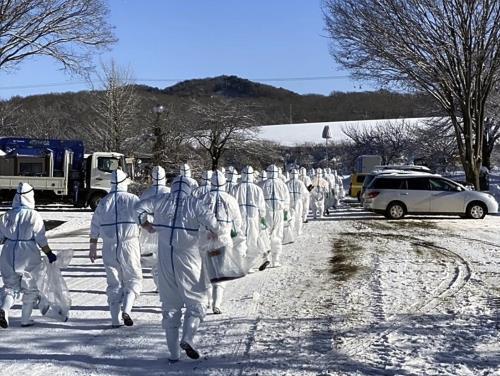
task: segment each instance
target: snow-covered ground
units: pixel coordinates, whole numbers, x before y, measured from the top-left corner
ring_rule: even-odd
[[[41,212],[45,219],[68,221],[49,233],[53,249],[73,249],[76,255],[64,274],[72,293],[73,305],[71,320],[65,323],[57,322],[35,315],[36,327],[19,328],[20,304],[15,305],[10,329],[0,331],[0,375],[335,375],[500,375],[500,216],[489,216],[483,220],[463,220],[456,217],[411,217],[398,221],[390,221],[366,212],[353,204],[344,206],[327,219],[308,222],[303,235],[295,243],[284,248],[284,266],[252,274],[240,280],[227,283],[223,315],[208,315],[199,332],[198,341],[203,357],[198,361],[184,359],[176,365],[168,365],[158,298],[150,275],[145,272],[144,291],[133,312],[136,325],[130,328],[111,329],[106,303],[104,270],[101,263],[92,264],[87,260],[90,211],[75,212],[52,209]]]
[[[344,129],[353,128],[362,130],[386,124],[389,122],[405,122],[412,125],[419,124],[425,125],[427,121],[434,119],[432,118],[408,118],[404,119],[387,119],[373,120],[351,121],[323,122],[315,123],[302,123],[270,125],[259,127],[259,132],[257,136],[259,139],[276,142],[282,145],[290,146],[301,145],[306,143],[315,144],[326,143],[322,137],[322,133],[325,126],[328,125],[330,129],[331,135],[330,141],[335,142],[343,141],[349,139],[343,132]]]

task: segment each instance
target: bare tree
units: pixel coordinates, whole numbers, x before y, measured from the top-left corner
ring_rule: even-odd
[[[102,69],[102,74],[98,78],[103,89],[102,91],[94,91],[95,97],[95,102],[93,107],[99,118],[92,127],[96,136],[101,136],[104,150],[120,152],[126,152],[125,147],[126,138],[132,136],[133,129],[136,121],[137,121],[138,101],[139,100],[131,81],[132,76],[130,70],[121,68],[113,60],[108,64],[103,64]]]
[[[454,167],[458,164],[460,159],[458,153],[453,126],[449,118],[431,118],[420,127],[415,127],[416,141],[416,151],[415,156],[418,161],[435,170],[439,171],[446,172],[449,167]]]
[[[485,104],[495,82],[495,78],[500,66],[500,1],[485,0],[324,0],[324,11],[327,31],[333,40],[332,54],[341,65],[352,71],[355,77],[362,79],[376,80],[384,84],[415,88],[431,94],[450,117],[453,127],[461,161],[465,171],[467,181],[479,188],[479,173],[482,162],[484,135]]]
[[[485,129],[483,151],[483,165],[489,169],[491,169],[491,156],[497,142],[500,137],[500,87],[495,86],[486,104],[486,116],[484,125]]]
[[[351,139],[356,149],[356,155],[367,154],[376,154],[381,156],[384,164],[393,163],[398,161],[403,158],[408,160],[414,156],[415,150],[415,127],[406,121],[386,121],[378,123],[376,126],[369,128],[362,128],[350,126],[343,129],[343,133]]]
[[[159,164],[167,169],[167,171],[176,171],[181,162],[187,159],[185,154],[189,152],[186,147],[189,142],[188,130],[186,126],[187,120],[185,116],[186,109],[178,108],[172,105],[170,106],[164,106],[165,110],[161,112],[148,111],[145,122],[151,126],[143,128],[138,134],[135,140],[139,140],[153,156],[153,164]],[[149,108],[154,109],[152,102]]]
[[[190,110],[201,119],[201,122],[192,124],[192,137],[200,147],[207,151],[210,157],[212,171],[217,169],[220,159],[227,149],[232,148],[242,148],[246,143],[255,139],[256,133],[256,122],[253,111],[250,106],[226,100],[212,98],[208,103],[194,102]]]
[[[104,49],[116,41],[111,28],[106,21],[109,11],[105,2],[100,0],[0,0],[0,69],[12,69],[27,58],[38,55],[49,56],[60,62],[67,69],[74,72],[83,73],[89,70],[92,65],[91,55],[95,50]]]
[[[19,124],[17,114],[19,113],[21,106],[13,101],[0,100],[0,131],[2,135],[6,136],[10,136],[14,135]]]

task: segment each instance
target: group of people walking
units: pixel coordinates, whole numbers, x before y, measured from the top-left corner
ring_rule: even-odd
[[[239,173],[233,168],[202,172],[200,184],[192,178],[189,165],[181,165],[179,176],[173,180],[170,188],[166,186],[166,174],[161,166],[154,167],[151,174],[152,184],[140,197],[128,192],[129,179],[122,170],[112,172],[111,192],[101,200],[91,219],[89,257],[92,263],[98,258],[98,239],[102,238],[102,257],[107,279],[107,294],[112,327],[133,326],[132,308],[142,289],[141,239],[156,239],[157,263],[152,270],[162,306],[162,322],[172,363],[179,360],[182,348],[190,358],[196,359],[200,356],[194,344],[194,336],[209,307],[215,315],[221,312],[225,279],[209,279],[206,259],[220,246],[236,260],[244,274],[281,266],[282,245],[293,241],[301,233],[310,208],[314,218],[321,217],[337,206],[343,194],[341,179],[332,171],[319,169],[308,172],[304,168],[294,169],[284,174],[275,164],[258,174],[251,166],[247,166]],[[17,294],[23,292],[22,325],[30,325],[31,312],[37,296],[36,273],[41,261],[39,246],[52,263],[56,258],[47,244],[43,222],[34,208],[33,190],[28,184],[21,184],[18,189],[12,208],[0,219],[0,233],[6,242],[0,259],[3,284],[0,314],[0,327],[8,328],[8,314]],[[182,324],[182,308],[186,311]]]

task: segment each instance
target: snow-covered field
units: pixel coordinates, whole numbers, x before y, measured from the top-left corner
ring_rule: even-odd
[[[203,357],[198,361],[184,359],[176,365],[168,365],[158,298],[150,275],[146,272],[144,290],[133,312],[136,325],[130,328],[111,329],[106,303],[104,270],[101,263],[91,264],[87,258],[90,211],[74,212],[54,209],[41,212],[45,219],[68,221],[49,233],[53,249],[73,249],[76,255],[64,274],[72,293],[73,309],[70,322],[62,323],[35,316],[36,327],[19,328],[20,304],[15,305],[10,329],[0,331],[0,375],[335,375],[500,375],[500,216],[489,216],[483,220],[463,220],[456,217],[412,217],[399,221],[390,221],[363,211],[357,206],[346,205],[328,218],[307,224],[303,235],[297,242],[284,248],[284,267],[256,273],[227,284],[223,315],[208,315],[199,332],[198,341]]]
[[[419,124],[423,125],[433,118],[408,118],[404,119],[387,119],[373,120],[351,121],[323,122],[315,123],[302,123],[270,125],[259,127],[259,132],[257,136],[259,139],[276,142],[282,145],[290,146],[301,145],[306,143],[315,144],[326,143],[322,136],[322,131],[327,124],[331,132],[331,137],[330,141],[335,142],[344,141],[349,139],[343,132],[344,129],[353,128],[362,130],[386,124],[389,122],[405,122],[412,125]]]

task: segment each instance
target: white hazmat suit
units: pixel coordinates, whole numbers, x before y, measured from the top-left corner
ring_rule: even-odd
[[[140,220],[144,226],[149,227],[148,215],[152,215],[155,219],[151,226],[158,232],[159,240],[159,290],[163,316],[162,325],[165,331],[171,361],[177,361],[180,356],[179,346],[184,349],[189,357],[195,359],[199,358],[199,354],[194,347],[193,340],[200,323],[206,315],[205,303],[208,287],[204,271],[202,267],[202,259],[199,248],[199,231],[202,226],[214,233],[218,232],[218,224],[216,218],[204,201],[197,199],[191,195],[191,186],[187,178],[183,176],[179,176],[173,181],[171,193],[164,196],[141,201],[137,207],[137,213],[141,215]],[[179,333],[183,306],[186,310],[183,327],[182,340],[179,345]]]
[[[203,198],[204,196],[210,192],[211,185],[210,181],[213,173],[211,170],[207,170],[202,173],[201,183],[200,186],[192,190],[192,195],[197,198]]]
[[[263,257],[269,250],[262,247],[270,241],[262,241],[262,237],[268,236],[267,232],[261,228],[267,228],[265,221],[266,209],[264,195],[262,189],[254,183],[254,172],[252,166],[247,166],[242,171],[241,183],[236,186],[234,190],[234,196],[237,200],[242,218],[242,230],[246,238],[247,251],[246,256],[246,261],[248,269],[257,266],[256,263],[260,266],[265,261]]]
[[[319,215],[319,218],[323,218],[325,207],[325,200],[329,189],[329,185],[328,181],[323,178],[323,172],[321,168],[316,169],[316,176],[312,180],[313,189],[310,192],[312,210],[313,214],[313,218],[316,219]]]
[[[117,170],[112,173],[111,182],[112,188],[109,194],[102,198],[92,217],[90,235],[90,252],[89,257],[93,263],[96,258],[97,241],[99,237],[103,239],[102,256],[107,278],[107,294],[113,328],[121,325],[119,318],[120,306],[122,302],[122,318],[126,326],[132,326],[133,322],[130,316],[135,299],[140,295],[142,288],[142,273],[140,256],[139,233],[135,208],[139,200],[137,196],[127,192],[129,180],[126,174],[121,170]]]
[[[170,188],[166,186],[166,174],[164,169],[160,166],[154,166],[151,173],[152,183],[151,187],[150,187],[143,192],[140,197],[141,200],[147,199],[158,195],[170,192]]]
[[[304,203],[304,197],[309,196],[309,192],[304,184],[299,178],[299,174],[296,169],[292,169],[290,174],[291,178],[287,183],[290,195],[290,209],[293,220],[292,224],[292,228],[295,234],[298,235],[302,234],[303,217]]]
[[[226,192],[232,195],[235,187],[238,183],[238,172],[235,168],[231,168],[226,174],[227,175],[226,182]]]
[[[267,180],[263,183],[262,188],[266,204],[266,222],[269,227],[271,244],[271,267],[277,267],[281,266],[280,261],[282,250],[283,233],[284,225],[284,221],[288,220],[290,199],[289,192],[287,186],[280,178],[278,168],[274,165],[270,165],[267,170]]]
[[[34,210],[35,205],[33,188],[28,183],[20,183],[13,200],[12,208],[0,217],[0,238],[4,243],[0,258],[0,269],[4,286],[1,293],[2,302],[0,310],[0,327],[7,328],[9,324],[9,311],[14,303],[15,298],[22,293],[22,309],[21,326],[29,326],[34,323],[30,319],[33,306],[39,295],[37,284],[42,268],[41,248],[48,257],[50,262],[56,261],[56,257],[50,250],[45,234],[44,223],[39,213]]]
[[[154,166],[151,173],[152,185],[141,194],[140,200],[144,200],[147,199],[170,192],[170,188],[166,186],[166,174],[164,169],[160,166]],[[156,237],[154,241],[157,245],[157,234],[149,234],[146,230],[142,230],[140,235],[141,247],[143,246],[142,242],[146,241],[151,242],[151,239]],[[151,273],[153,277],[153,281],[158,289],[158,272],[157,261],[151,267]],[[157,255],[157,250],[155,250],[155,254]],[[150,258],[152,258],[152,254]]]
[[[304,195],[303,200],[303,220],[306,224],[308,220],[307,218],[309,213],[310,207],[310,194],[309,187],[313,184],[311,183],[311,179],[307,174],[307,172],[305,167],[301,167],[299,170],[299,178],[303,183],[307,189],[307,194]]]
[[[191,187],[191,190],[197,188],[198,184],[196,180],[192,178],[191,167],[187,164],[182,164],[180,168],[180,176],[182,176],[186,178],[184,181]]]
[[[225,243],[226,247],[230,247],[239,252],[242,260],[247,247],[241,247],[241,238],[243,235],[241,215],[239,209],[236,199],[226,191],[227,182],[223,174],[219,171],[215,171],[212,176],[211,181],[211,189],[209,194],[206,198],[207,203],[217,219],[220,228],[219,237]],[[214,282],[212,285],[212,309],[214,314],[220,314],[224,290],[224,286],[225,282]]]

